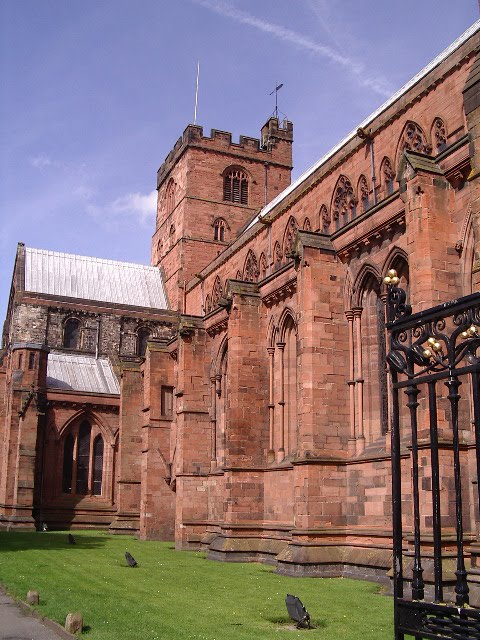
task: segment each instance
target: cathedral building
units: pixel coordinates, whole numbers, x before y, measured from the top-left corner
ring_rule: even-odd
[[[385,580],[392,558],[390,433],[391,395],[386,356],[384,275],[394,268],[415,312],[480,290],[480,26],[478,22],[292,184],[293,124],[270,117],[257,138],[242,136],[234,142],[230,133],[188,125],[157,172],[158,205],[149,266],[67,254],[18,245],[0,360],[0,527],[10,529],[93,527],[137,535],[143,539],[175,540],[177,549],[205,549],[211,559],[273,562],[281,574],[318,576],[349,575]],[[473,542],[479,530],[474,464],[464,466],[465,536]],[[469,461],[476,443],[467,407],[463,413],[461,454]],[[444,483],[445,527],[453,526],[449,510],[451,485]],[[428,485],[428,460],[420,462]],[[401,455],[406,459],[412,454],[406,441]],[[411,545],[406,521],[405,554]]]

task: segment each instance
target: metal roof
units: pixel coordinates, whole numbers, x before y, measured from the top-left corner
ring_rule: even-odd
[[[48,355],[46,384],[47,388],[88,392],[103,394],[120,394],[119,384],[108,359],[89,356],[52,352]]]
[[[25,247],[25,290],[32,292],[136,306],[160,309],[168,309],[167,300],[160,270],[156,267],[77,255]]]
[[[359,128],[365,128],[369,125],[381,114],[421,80],[425,76],[442,62],[480,29],[480,20],[477,20],[458,38],[425,67],[395,93],[375,111],[358,125],[345,137],[301,175],[283,191],[279,194],[256,215],[245,228],[245,232],[251,228],[271,211],[299,186],[311,175],[356,136]]]

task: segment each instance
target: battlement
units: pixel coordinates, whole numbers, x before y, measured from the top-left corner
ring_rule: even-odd
[[[157,190],[161,185],[175,164],[188,147],[200,147],[214,151],[232,153],[232,155],[241,155],[250,159],[263,161],[268,160],[288,166],[284,158],[275,158],[275,148],[278,142],[293,143],[293,125],[288,119],[279,124],[278,118],[271,117],[261,129],[262,139],[241,135],[238,143],[232,141],[232,133],[219,130],[212,129],[209,136],[204,135],[202,126],[190,124],[185,129],[160,167],[157,173]]]

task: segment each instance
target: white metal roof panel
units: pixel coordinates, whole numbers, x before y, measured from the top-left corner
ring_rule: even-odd
[[[77,255],[25,247],[25,291],[122,304],[159,309],[168,309],[167,300],[160,270],[156,267]]]
[[[74,354],[56,353],[48,354],[46,388],[69,390],[107,394],[120,394],[119,384],[108,359],[102,358],[97,359],[91,356],[83,356]]]
[[[311,175],[331,158],[336,153],[356,136],[359,128],[366,128],[370,124],[381,114],[392,105],[410,89],[415,86],[418,82],[450,55],[480,29],[480,20],[476,20],[466,31],[425,67],[395,93],[375,111],[363,121],[345,137],[301,175],[283,191],[279,194],[258,213],[245,228],[245,232],[255,225],[258,221],[264,217],[271,211],[299,186]]]

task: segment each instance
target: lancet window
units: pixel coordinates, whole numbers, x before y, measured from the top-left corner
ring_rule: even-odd
[[[80,329],[81,324],[79,319],[75,318],[70,318],[64,323],[63,338],[63,347],[71,349],[79,349]]]
[[[389,158],[385,157],[382,162],[382,177],[385,184],[385,189],[386,195],[390,195],[394,190],[394,186],[395,172],[393,169],[392,164]]]
[[[336,229],[340,228],[353,218],[355,218],[356,212],[356,201],[352,185],[349,179],[345,176],[340,176],[335,191],[332,206],[332,217],[335,222]]]
[[[358,187],[358,199],[361,204],[362,213],[366,212],[369,207],[369,189],[366,177],[362,175],[359,180]]]
[[[447,145],[447,141],[446,126],[441,118],[437,117],[433,122],[432,129],[432,142],[436,153],[440,153]]]
[[[141,327],[137,330],[136,345],[136,355],[142,357],[146,355],[147,342],[150,336],[150,330],[146,327]]]
[[[256,257],[253,251],[249,250],[246,260],[244,270],[243,276],[243,280],[247,282],[257,282],[259,273],[258,265]]]
[[[93,430],[89,420],[83,420],[80,424],[70,430],[64,439],[63,444],[62,492],[68,494],[82,496],[91,495],[99,497],[102,493],[104,454],[104,441],[97,429]]]
[[[226,230],[226,225],[225,220],[221,219],[223,218],[219,218],[215,220],[214,225],[214,240],[223,242],[224,240],[225,242]]]
[[[404,128],[402,145],[402,149],[415,151],[429,155],[432,150],[431,146],[427,142],[425,135],[419,125],[414,122],[408,122]]]

